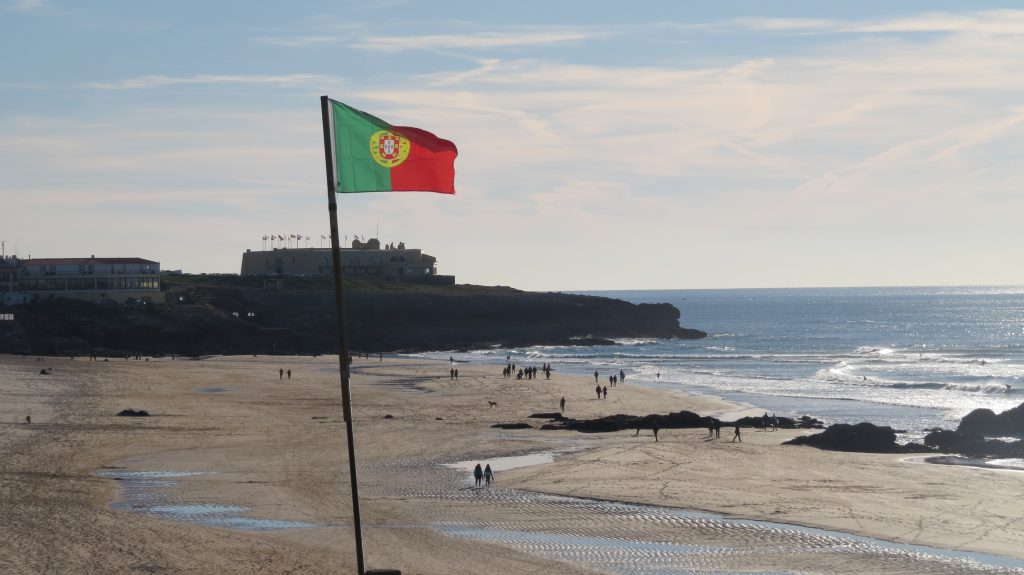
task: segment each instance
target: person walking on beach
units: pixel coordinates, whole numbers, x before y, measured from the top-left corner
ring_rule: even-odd
[[[283,379],[284,371],[282,367],[280,370],[279,368],[279,380],[282,379]]]
[[[652,426],[652,428],[653,434],[656,442],[658,442],[658,440],[659,426],[655,422]]]
[[[767,412],[765,412],[762,419],[763,426],[763,430],[766,431],[769,424],[769,418]]]
[[[599,374],[598,371],[595,371],[594,373],[595,383],[598,383]]]
[[[481,485],[482,480],[483,476],[483,473],[481,465],[477,463],[474,469],[474,473],[475,485],[478,489]]]
[[[454,368],[450,368],[450,380],[454,380]]]
[[[287,377],[289,381],[290,379],[292,374],[290,369],[288,369],[286,373],[287,373]]]
[[[596,389],[597,397],[599,399],[601,399],[601,386],[599,385],[597,385],[595,389]]]
[[[732,442],[736,442],[738,439],[741,443],[742,441],[739,424],[738,421],[735,425],[734,436],[732,440]]]
[[[618,382],[624,382],[625,380],[625,374],[623,370],[621,369],[620,368],[619,377],[617,381]]]
[[[603,398],[606,399],[607,397],[608,392],[608,388],[606,385],[603,389]]]
[[[454,371],[454,376],[456,381],[458,381],[459,375],[459,371],[460,370],[456,369]]]
[[[494,476],[489,464],[487,464],[484,470],[484,475],[485,481],[487,486],[489,486]]]
[[[778,418],[773,412],[772,419],[773,431],[777,431],[778,427]]]
[[[716,439],[720,438],[721,421],[716,418],[714,418],[714,423],[715,437]]]
[[[563,396],[560,401],[560,412],[564,412],[565,406],[566,401],[564,396]]]

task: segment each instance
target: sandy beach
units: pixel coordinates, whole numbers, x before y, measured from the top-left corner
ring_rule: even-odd
[[[735,414],[739,407],[718,400],[626,384],[609,389],[608,399],[596,400],[593,379],[554,374],[551,380],[504,380],[500,366],[459,366],[459,381],[450,380],[447,361],[355,359],[352,384],[366,567],[399,569],[408,574],[495,573],[592,573],[603,570],[571,557],[620,541],[645,541],[686,557],[684,567],[697,572],[873,573],[998,572],[947,561],[923,559],[912,551],[879,552],[869,545],[843,547],[827,534],[787,529],[774,524],[808,526],[909,544],[1024,558],[1024,473],[915,463],[902,456],[843,453],[780,445],[799,431],[743,430],[743,442],[731,442],[732,428],[723,428],[721,439],[708,439],[706,429],[662,430],[656,443],[650,431],[595,434],[542,430],[530,413],[557,411],[560,397],[566,397],[566,416],[578,418],[688,410],[704,414]],[[235,357],[101,361],[3,356],[0,389],[0,573],[355,573],[349,480],[336,357]],[[470,475],[456,464],[553,450],[554,463],[497,470],[492,487],[474,490]],[[635,553],[607,563],[635,564],[666,572],[652,551],[637,546]],[[494,430],[493,423],[527,421],[533,429]],[[770,525],[729,523],[717,516],[774,522]],[[146,409],[150,417],[117,417],[122,409]],[[666,508],[710,512],[715,516],[677,514]]]

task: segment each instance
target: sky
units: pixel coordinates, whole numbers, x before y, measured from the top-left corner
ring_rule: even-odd
[[[986,2],[652,1],[639,3],[563,0],[502,2],[369,0],[272,2],[0,0],[0,235],[5,253],[28,257],[143,257],[189,273],[238,273],[245,249],[263,249],[265,234],[310,236],[317,248],[329,232],[319,96],[330,96],[395,124],[420,127],[457,143],[456,195],[404,193],[339,195],[341,235],[405,243],[438,258],[438,273],[455,275],[458,282],[549,291],[763,287],[1024,284],[1024,9]]]

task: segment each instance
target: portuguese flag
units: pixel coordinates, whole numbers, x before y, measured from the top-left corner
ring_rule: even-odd
[[[394,126],[374,116],[331,99],[330,106],[335,162],[334,170],[337,193],[351,193],[393,191],[421,191],[454,194],[454,161],[458,152],[453,142],[436,137],[431,133],[417,128]]]

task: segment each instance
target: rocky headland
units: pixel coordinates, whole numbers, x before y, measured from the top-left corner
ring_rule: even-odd
[[[57,298],[5,309],[16,318],[0,325],[0,353],[104,355],[322,354],[338,352],[333,286],[328,278],[246,278],[230,276],[165,276],[162,280],[166,304],[107,305]],[[357,352],[418,351],[542,345],[574,345],[613,344],[612,338],[640,337],[697,339],[707,335],[702,331],[680,327],[680,311],[670,304],[635,304],[610,298],[559,293],[527,292],[500,286],[427,286],[354,279],[345,284],[350,349]]]

